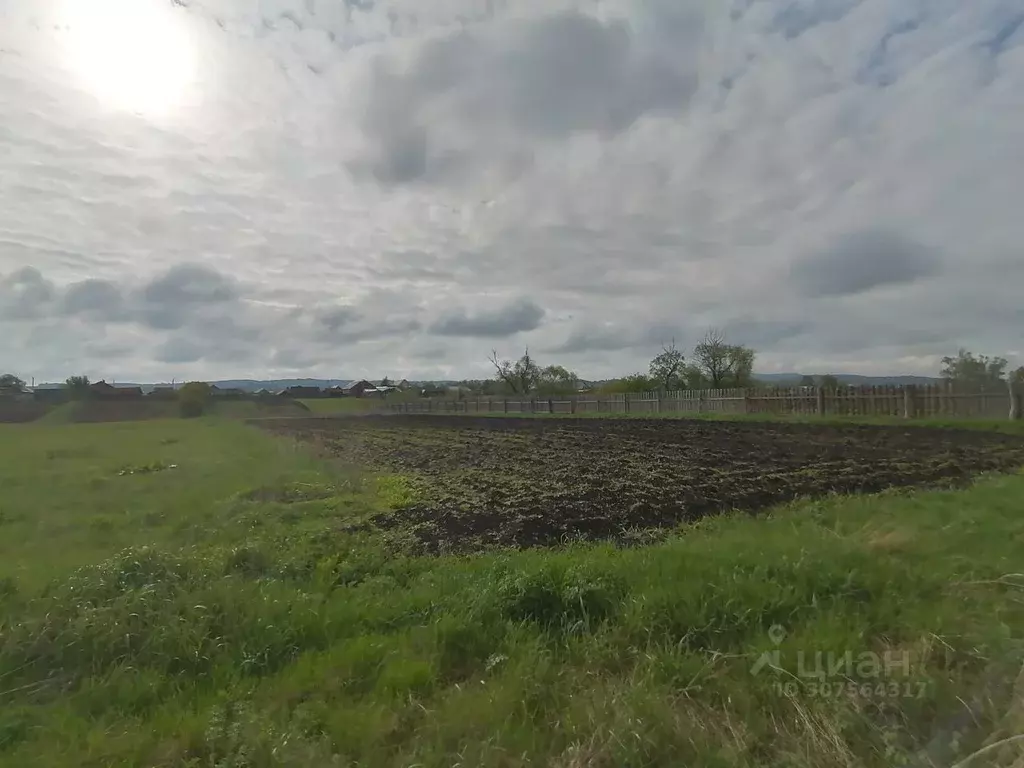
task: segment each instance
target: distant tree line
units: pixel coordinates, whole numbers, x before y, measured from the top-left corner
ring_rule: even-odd
[[[730,343],[722,331],[709,330],[694,348],[689,360],[673,339],[651,360],[647,372],[637,372],[601,385],[599,391],[606,394],[687,389],[744,387],[753,385],[753,371],[756,352],[749,347]],[[527,350],[518,360],[501,359],[494,350],[489,359],[495,371],[494,379],[484,382],[462,382],[466,389],[476,394],[569,394],[580,390],[581,380],[576,373],[560,365],[540,366]]]
[[[747,346],[730,343],[723,332],[712,328],[694,347],[688,358],[672,339],[652,358],[646,372],[637,372],[601,384],[596,390],[603,394],[700,389],[722,389],[760,386],[752,374],[757,353]],[[494,369],[494,378],[483,380],[466,380],[459,383],[458,392],[479,396],[532,395],[567,395],[579,392],[585,383],[576,372],[558,364],[540,365],[527,348],[519,359],[512,360],[502,359],[494,349],[489,359]],[[1024,365],[1010,371],[1007,359],[996,356],[978,355],[961,347],[955,356],[942,357],[940,376],[944,380],[970,390],[986,391],[1004,388],[1009,384],[1024,384]],[[210,386],[203,382],[188,382],[175,392],[183,416],[199,416],[205,411],[211,396]],[[66,379],[63,387],[69,399],[80,400],[90,397],[92,384],[86,375],[75,375]],[[0,397],[23,394],[26,390],[26,382],[14,373],[0,374]],[[838,378],[832,374],[815,377],[803,376],[798,385],[833,389],[841,385]],[[422,394],[437,396],[447,394],[448,388],[426,387]]]
[[[755,379],[753,372],[756,354],[752,348],[730,342],[722,331],[711,329],[695,346],[688,358],[672,339],[653,357],[646,372],[637,372],[601,384],[597,389],[598,393],[609,394],[704,389],[750,388],[768,386]],[[540,366],[527,349],[518,360],[501,359],[494,350],[489,359],[496,373],[492,380],[461,382],[460,390],[476,395],[567,394],[579,391],[581,380],[576,373],[559,365]],[[981,390],[1003,388],[1012,383],[1024,384],[1024,366],[1009,372],[1006,358],[977,355],[961,348],[956,355],[942,358],[941,378],[966,388]],[[803,376],[797,385],[832,390],[841,386],[840,380],[835,374]]]
[[[955,356],[947,356],[942,359],[941,376],[944,380],[980,390],[1004,388],[1008,384],[1024,383],[1024,365],[1007,373],[1009,363],[1005,358],[977,355],[961,347]]]

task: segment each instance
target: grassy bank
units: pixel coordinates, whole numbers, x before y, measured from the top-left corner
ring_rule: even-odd
[[[557,551],[430,559],[405,556],[401,531],[385,537],[359,525],[401,498],[402,479],[365,477],[238,423],[199,420],[93,425],[4,427],[0,435],[0,765],[109,766],[541,765],[546,766],[698,765],[717,766],[951,765],[991,741],[1024,732],[1024,712],[1014,691],[1024,659],[1024,533],[1024,474],[989,478],[969,490],[830,499],[790,505],[765,518],[722,517],[689,527],[665,544],[633,549],[573,545]],[[1011,742],[976,764],[1010,766],[1024,754]]]

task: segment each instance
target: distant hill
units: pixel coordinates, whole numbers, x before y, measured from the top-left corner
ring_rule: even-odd
[[[296,378],[289,379],[253,380],[249,379],[221,380],[209,382],[223,389],[238,389],[248,392],[254,392],[264,389],[275,391],[294,386],[302,386],[326,388],[336,386],[347,386],[357,379],[334,378],[330,379]],[[891,385],[914,384],[923,385],[941,383],[941,378],[909,375],[897,376],[867,376],[852,374],[833,374],[841,384],[853,386],[870,385]],[[772,374],[755,374],[753,378],[764,383],[776,385],[798,385],[805,374],[795,373],[776,373]],[[147,393],[157,386],[168,387],[171,382],[153,383],[109,382],[116,387],[140,387]],[[430,385],[437,386],[454,386],[459,383],[455,381],[410,381],[410,386],[417,387]],[[45,383],[35,386],[38,389],[63,388],[63,383]],[[608,382],[603,380],[580,381],[583,386],[599,386]],[[823,374],[808,374],[817,378]],[[175,382],[179,386],[184,382]]]
[[[895,376],[867,376],[851,374],[832,374],[841,384],[851,386],[874,385],[899,385],[912,384],[923,385],[940,383],[942,379],[938,377],[930,377],[909,375]],[[781,373],[779,374],[755,374],[754,378],[766,383],[777,384],[798,384],[806,374],[816,378],[826,374],[813,374]]]
[[[220,380],[207,382],[223,389],[239,389],[244,391],[253,392],[263,389],[274,391],[294,386],[313,386],[323,388],[348,385],[360,379],[334,378],[330,379],[296,378],[289,379],[253,380],[249,379],[231,380]],[[170,387],[172,382],[146,383],[118,382],[107,382],[118,388],[140,387],[147,393],[157,387]],[[59,389],[64,387],[64,383],[43,383],[36,385],[35,389]],[[410,381],[411,386],[420,386],[437,382]],[[179,387],[185,382],[177,381],[174,386]]]
[[[347,384],[350,380],[346,379],[321,379],[301,378],[299,379],[255,380],[222,380],[210,382],[220,388],[225,389],[237,389],[254,392],[263,389],[274,391],[294,386],[326,388],[343,384]]]

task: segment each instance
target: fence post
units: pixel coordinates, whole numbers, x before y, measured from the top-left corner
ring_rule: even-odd
[[[816,413],[820,416],[825,414],[825,394],[824,387],[818,386],[816,389]]]
[[[554,409],[553,398],[549,398],[548,401],[548,410],[549,414],[553,414],[555,412]]]
[[[577,398],[574,396],[570,398],[570,413],[575,415],[577,408]]]
[[[503,411],[506,415],[508,412],[508,399],[506,398],[504,399],[503,400]]]
[[[915,385],[911,384],[904,385],[904,419],[913,419],[915,414],[914,391]]]
[[[1008,387],[1010,400],[1009,415],[1009,420],[1018,420],[1022,418],[1022,395],[1018,388],[1014,383],[1012,379],[1008,379]]]

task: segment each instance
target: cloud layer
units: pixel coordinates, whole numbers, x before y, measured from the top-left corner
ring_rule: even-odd
[[[0,367],[43,380],[81,372],[123,379],[288,375],[454,377],[490,375],[486,355],[530,350],[595,378],[642,368],[670,337],[687,347],[711,325],[758,349],[761,370],[935,373],[938,358],[962,346],[1011,357],[1020,354],[1023,220],[1018,211],[1024,125],[1024,14],[1010,0],[729,0],[386,1],[242,0],[133,0],[130,30],[120,0],[97,0],[93,18],[83,27],[65,0],[0,5],[0,177]],[[106,73],[136,72],[164,84],[187,54],[196,65],[176,87],[174,104],[131,106],[138,81],[97,82]],[[126,35],[161,25],[174,28],[183,50],[125,44]],[[81,58],[109,54],[113,65]]]

